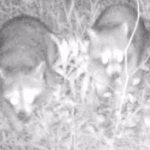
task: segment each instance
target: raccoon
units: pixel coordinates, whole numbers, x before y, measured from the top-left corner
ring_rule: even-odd
[[[96,20],[91,29],[88,30],[88,34],[90,39],[90,47],[89,54],[92,60],[98,60],[100,65],[104,65],[106,69],[106,72],[109,77],[111,77],[115,78],[121,75],[124,70],[125,56],[125,49],[128,43],[135,26],[137,19],[137,10],[128,4],[115,4],[107,7],[102,12]],[[127,52],[127,56],[128,60],[127,64],[128,66],[128,72],[129,74],[134,71],[136,67],[140,64],[143,58],[143,56],[145,52],[145,47],[147,36],[148,36],[147,31],[144,24],[144,21],[140,17],[137,28],[130,46]]]
[[[25,121],[29,119],[33,111],[34,107],[34,102],[39,95],[42,94],[46,87],[48,79],[54,80],[54,76],[52,66],[57,56],[57,46],[56,44],[49,35],[52,34],[54,35],[47,25],[37,18],[31,16],[25,15],[20,15],[9,20],[5,22],[2,26],[0,30],[0,63],[1,77],[3,81],[2,85],[3,95],[4,99],[11,105],[19,119]],[[50,41],[46,42],[47,38]]]
[[[13,113],[15,113],[19,120],[26,122],[29,120],[31,116],[35,106],[34,104],[37,98],[44,92],[45,88],[47,88],[46,85],[45,81],[43,77],[44,71],[41,64],[41,66],[40,67],[40,65],[37,67],[31,72],[27,74],[14,74],[17,76],[11,76],[13,77],[8,76],[2,79],[4,80],[2,86],[3,96],[5,99],[7,104],[5,105],[9,105],[10,108],[16,112]]]

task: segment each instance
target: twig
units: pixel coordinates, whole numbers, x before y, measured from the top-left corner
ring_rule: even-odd
[[[139,0],[136,0],[137,4],[137,18],[133,31],[126,47],[124,51],[125,51],[125,81],[123,90],[122,94],[123,93],[120,104],[118,114],[118,121],[116,127],[116,131],[118,131],[118,127],[119,127],[121,121],[121,117],[122,107],[124,103],[126,97],[126,93],[128,85],[129,80],[128,67],[128,50],[134,37],[136,30],[138,27],[139,20],[140,18],[140,7]]]

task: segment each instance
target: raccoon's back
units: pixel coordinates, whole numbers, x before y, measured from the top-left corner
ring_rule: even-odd
[[[102,27],[100,26],[104,26],[106,25],[112,27],[116,27],[125,23],[126,23],[129,31],[130,36],[135,26],[137,19],[137,13],[136,9],[131,6],[132,5],[126,4],[114,4],[109,6],[103,11],[102,12],[99,16],[95,22],[95,25],[94,23],[93,28],[98,29]],[[145,32],[145,26],[143,21],[141,17],[140,18],[138,23],[138,27],[136,31],[136,34],[143,36],[144,36]]]
[[[7,42],[14,40],[13,42],[14,42],[16,38],[16,43],[18,40],[18,44],[20,42],[22,42],[22,44],[31,44],[34,40],[35,42],[37,41],[39,42],[46,33],[47,35],[47,32],[51,32],[47,25],[45,23],[41,22],[41,20],[37,18],[30,16],[25,15],[21,15],[13,18],[7,21],[3,24],[1,29],[0,32],[0,46],[2,46]],[[23,39],[26,39],[24,42]]]
[[[105,8],[99,16],[96,21],[94,25],[95,26],[97,27],[105,24],[110,24],[111,26],[114,25],[118,24],[118,25],[123,23],[126,22],[130,26],[134,27],[137,16],[137,13],[135,9],[131,6],[127,4],[114,4],[112,5],[111,5]]]
[[[30,16],[19,16],[9,20],[5,23],[3,25],[0,31],[0,65],[4,67],[12,68],[20,66],[21,67],[36,65],[39,61],[44,60],[45,60],[46,52],[45,52],[47,48],[46,49],[45,40],[45,35],[49,33],[50,31],[46,25],[38,19]]]

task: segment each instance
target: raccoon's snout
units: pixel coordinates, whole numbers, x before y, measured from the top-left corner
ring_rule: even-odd
[[[119,78],[119,73],[115,72],[116,73],[113,73],[111,78],[114,80],[118,78]]]
[[[111,63],[106,66],[106,71],[108,75],[108,76],[114,79],[117,79],[115,78],[119,77],[120,73],[121,75],[122,69],[122,65],[119,63]]]
[[[27,112],[21,111],[18,113],[18,119],[24,122],[30,121],[29,120],[29,116],[25,113]]]

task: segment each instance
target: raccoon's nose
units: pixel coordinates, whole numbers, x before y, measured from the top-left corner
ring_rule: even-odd
[[[114,80],[118,78],[119,77],[119,73],[116,72],[112,74],[112,79]]]
[[[24,111],[20,111],[18,114],[18,117],[21,121],[26,122],[29,120],[29,116],[27,116],[27,115]]]

